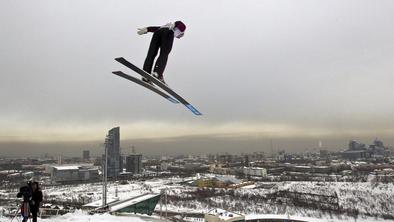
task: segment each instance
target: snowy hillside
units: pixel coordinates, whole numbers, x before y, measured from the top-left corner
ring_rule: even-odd
[[[102,222],[106,222],[110,221],[115,222],[158,222],[162,221],[165,222],[166,220],[155,217],[141,217],[137,215],[118,216],[107,214],[100,214],[90,215],[87,213],[79,210],[73,213],[69,213],[64,215],[43,219],[39,219],[39,221],[46,222]],[[282,215],[266,214],[263,215],[259,214],[251,214],[246,216],[246,220],[260,218],[295,219],[311,222],[353,222],[355,219],[348,217],[339,217],[341,218],[329,217],[329,216],[317,219],[316,218],[297,216]],[[368,217],[363,218],[358,218],[357,221],[362,222],[381,222],[384,220]],[[1,217],[0,215],[0,222],[9,222],[11,218]],[[15,217],[14,221],[17,221]],[[200,219],[196,221],[201,221]]]
[[[174,212],[187,213],[202,213],[214,207],[218,207],[245,214],[268,214],[291,215],[318,218],[341,218],[347,215],[351,218],[355,217],[362,218],[369,216],[375,218],[394,218],[394,185],[379,183],[327,182],[264,182],[241,189],[206,189],[176,184],[184,180],[177,178],[170,179],[158,179],[136,182],[129,182],[128,184],[110,183],[108,187],[109,192],[108,196],[123,199],[149,192],[159,192],[163,189],[167,189],[168,199],[167,209]],[[94,201],[100,200],[102,195],[102,187],[100,183],[95,184],[71,185],[44,187],[44,201],[59,204],[78,206]],[[15,197],[15,193],[5,190],[0,190],[0,199],[11,199]],[[158,205],[156,210],[160,210]]]
[[[256,188],[232,190],[220,190],[202,189],[186,187],[171,189],[168,199],[173,208],[181,208],[185,211],[200,211],[205,210],[211,207],[218,207],[244,213],[287,214],[320,217],[325,214],[344,215],[356,216],[363,215],[377,217],[394,218],[394,184],[355,183],[315,182],[281,182],[279,183],[259,183]]]

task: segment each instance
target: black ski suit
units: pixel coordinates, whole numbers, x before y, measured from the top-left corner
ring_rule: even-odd
[[[159,48],[160,50],[160,54],[156,61],[153,71],[159,75],[159,78],[162,78],[167,62],[169,53],[170,53],[172,48],[174,37],[174,32],[170,29],[166,27],[148,27],[148,32],[154,32],[150,44],[147,56],[144,63],[143,70],[149,73],[151,73],[154,60],[158,53]]]

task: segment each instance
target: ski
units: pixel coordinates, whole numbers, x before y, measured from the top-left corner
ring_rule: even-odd
[[[173,103],[179,103],[179,101],[178,101],[167,94],[163,92],[154,86],[139,79],[132,76],[130,76],[120,71],[111,72],[116,75],[124,78],[140,85],[158,94]]]
[[[143,77],[151,81],[156,85],[162,89],[167,92],[181,103],[184,105],[192,112],[196,115],[201,115],[203,114],[196,109],[196,108],[175,92],[165,84],[164,84],[159,80],[143,70],[139,68],[122,57],[118,57],[120,58],[115,58],[115,60],[122,64],[141,75]]]

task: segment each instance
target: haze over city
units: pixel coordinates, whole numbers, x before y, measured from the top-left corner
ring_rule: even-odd
[[[292,1],[251,1],[247,4],[240,0],[183,2],[172,0],[163,2],[149,1],[140,2],[124,1],[55,1],[43,0],[21,3],[7,0],[0,3],[0,24],[2,36],[0,43],[0,100],[2,104],[0,111],[0,155],[79,154],[82,149],[96,149],[98,155],[108,129],[117,126],[121,127],[122,148],[126,149],[133,144],[139,151],[151,154],[262,151],[270,152],[270,140],[274,142],[274,149],[300,150],[316,148],[320,140],[327,149],[338,150],[345,147],[351,138],[368,143],[377,137],[389,145],[393,145],[394,117],[394,93],[392,89],[394,61],[393,1]],[[151,33],[141,37],[136,34],[137,28],[153,25],[160,25],[182,19],[188,27],[183,39],[175,40],[165,73],[166,82],[175,90],[190,100],[204,115],[196,118],[183,107],[171,104],[143,88],[111,74],[115,69],[134,74],[114,61],[115,57],[123,56],[141,67],[149,45]]]

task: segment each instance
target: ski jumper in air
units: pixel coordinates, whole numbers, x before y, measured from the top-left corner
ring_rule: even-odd
[[[142,77],[142,81],[138,78],[119,71],[114,71],[112,73],[135,83],[163,97],[173,103],[181,103],[186,107],[194,114],[198,116],[203,115],[197,109],[174,90],[169,87],[164,81],[163,74],[165,69],[169,54],[172,48],[174,37],[181,38],[184,34],[186,27],[186,25],[180,21],[176,21],[175,23],[169,23],[163,26],[152,26],[138,29],[137,34],[142,35],[152,31],[153,34],[147,56],[144,63],[143,69],[140,68],[122,57],[115,58],[115,60],[138,74]],[[156,57],[159,52],[160,48],[160,53],[155,62]]]
[[[144,63],[143,70],[149,73],[153,74],[153,76],[164,82],[163,74],[166,66],[169,54],[172,48],[174,37],[179,38],[183,37],[186,27],[184,23],[180,21],[176,21],[175,23],[169,23],[163,26],[152,26],[138,29],[138,34],[140,35],[145,34],[149,32],[153,32],[153,35],[150,44],[147,56]],[[160,54],[156,61],[152,72],[153,63],[158,53],[159,48],[160,50]],[[143,78],[144,81],[149,82],[149,80]]]

